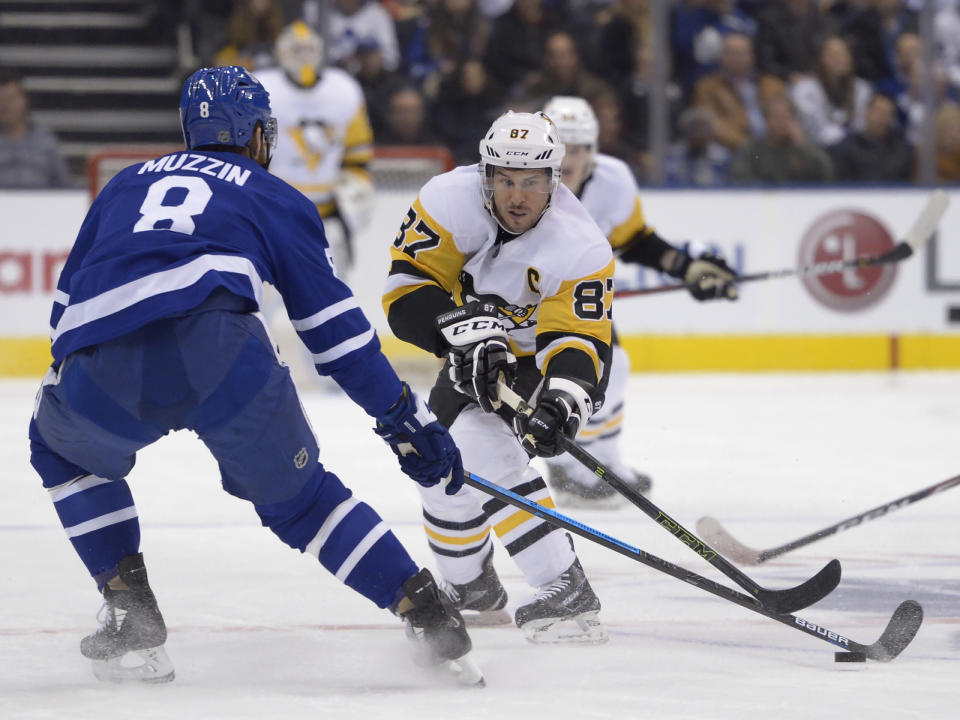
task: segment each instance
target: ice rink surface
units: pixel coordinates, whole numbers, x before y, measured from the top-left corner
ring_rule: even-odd
[[[513,626],[473,629],[475,655],[488,680],[484,690],[457,687],[412,665],[398,621],[347,590],[310,559],[290,550],[260,526],[252,508],[220,491],[216,465],[193,435],[181,432],[142,452],[130,479],[140,515],[147,568],[171,632],[166,647],[178,673],[173,684],[143,688],[98,684],[78,650],[79,639],[95,627],[99,597],[67,540],[28,460],[26,429],[36,382],[0,382],[0,568],[0,718],[397,718],[436,719],[753,718],[956,718],[960,658],[960,489],[954,489],[745,571],[768,588],[797,585],[835,556],[843,562],[843,580],[832,596],[796,614],[868,645],[878,637],[898,602],[912,597],[923,604],[927,617],[914,643],[892,664],[868,663],[850,671],[834,663],[832,646],[580,539],[576,546],[601,601],[611,641],[602,647],[531,646]],[[740,540],[759,549],[776,546],[960,473],[960,373],[837,374],[833,375],[644,375],[631,378],[624,441],[626,458],[654,477],[653,501],[691,529],[701,515],[714,515]],[[323,461],[390,522],[417,560],[430,565],[415,493],[361,412],[340,396],[309,391],[303,398],[320,440]],[[630,506],[614,511],[568,511],[581,521],[717,581],[731,582]],[[532,592],[499,547],[497,564],[514,608]]]

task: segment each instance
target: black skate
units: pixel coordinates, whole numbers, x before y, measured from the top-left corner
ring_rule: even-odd
[[[571,566],[553,582],[541,586],[531,602],[518,608],[515,617],[516,624],[525,634],[531,643],[550,643],[573,642],[600,644],[607,641],[608,637],[599,619],[600,603],[585,575],[579,560],[575,560]]]
[[[507,593],[500,580],[493,565],[493,550],[492,545],[482,564],[481,575],[465,584],[457,584],[441,581],[441,590],[460,612],[474,611],[464,615],[464,619],[469,626],[496,625],[510,623],[510,614],[503,610],[507,602]]]
[[[592,475],[589,483],[570,474],[559,464],[548,465],[548,484],[558,503],[563,506],[570,507],[612,509],[624,506],[629,502],[609,484]],[[646,494],[652,487],[651,477],[629,467],[620,477],[627,486],[641,494]]]
[[[149,586],[142,553],[122,558],[118,566],[120,579],[127,589],[115,590],[108,586],[103,588],[104,604],[101,610],[102,624],[99,630],[81,640],[81,653],[92,661],[95,676],[102,681],[159,683],[173,681],[174,669],[163,647],[167,637],[166,627],[153,593]],[[123,664],[124,657],[131,653],[138,656],[144,661],[139,665]]]
[[[430,570],[423,569],[403,583],[405,598],[399,603],[398,611],[405,624],[408,638],[416,642],[418,647],[415,658],[419,665],[442,665],[457,676],[458,681],[464,684],[483,687],[485,683],[482,673],[470,655],[472,644],[461,615],[446,596],[440,592]]]

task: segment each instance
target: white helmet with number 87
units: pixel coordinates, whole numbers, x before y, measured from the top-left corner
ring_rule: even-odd
[[[543,190],[551,196],[560,183],[562,161],[565,149],[556,126],[543,112],[531,113],[508,111],[496,120],[480,142],[479,149],[481,158],[479,166],[485,204],[496,219],[493,207],[493,168],[498,167],[512,169],[535,169],[542,168],[547,171]]]

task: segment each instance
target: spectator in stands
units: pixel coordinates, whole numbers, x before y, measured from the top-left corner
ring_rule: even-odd
[[[389,99],[386,116],[386,125],[383,132],[378,135],[377,142],[382,145],[425,145],[436,144],[436,137],[428,133],[425,123],[426,115],[424,98],[415,87],[407,86],[394,92]]]
[[[731,167],[731,178],[734,182],[755,184],[816,183],[831,181],[833,174],[832,164],[827,154],[814,143],[807,140],[792,103],[787,96],[773,97],[765,107],[766,136],[751,141],[737,152],[733,159]]]
[[[470,59],[461,64],[456,72],[441,83],[433,114],[439,140],[453,152],[458,164],[472,164],[477,159],[477,138],[482,137],[495,119],[502,113],[503,92],[488,75],[480,60]]]
[[[906,117],[905,122],[907,140],[913,145],[920,145],[923,141],[927,108],[924,96],[924,77],[928,68],[923,62],[916,62],[911,71],[910,82],[905,92],[900,94],[896,100],[902,118]],[[946,100],[957,101],[957,96],[952,92],[947,80],[946,70],[940,62],[935,62],[930,69],[933,86],[934,104],[937,108]]]
[[[551,98],[557,96],[572,96],[590,98],[612,90],[607,83],[583,68],[577,46],[572,34],[564,30],[556,30],[547,35],[544,47],[542,68],[539,72],[532,74],[524,85],[522,95],[533,104],[541,107]]]
[[[0,70],[0,189],[32,189],[69,187],[72,183],[67,166],[59,151],[57,139],[52,132],[31,122],[29,111],[29,102],[21,80],[17,75]]]
[[[876,94],[871,99],[867,110],[865,127],[863,131],[851,135],[833,147],[830,153],[834,163],[835,179],[843,181],[882,182],[906,182],[913,176],[914,152],[900,130],[894,101],[886,95]]]
[[[436,65],[441,80],[451,76],[466,60],[479,59],[484,56],[490,34],[490,24],[480,12],[473,0],[439,0],[429,13],[430,23],[427,40],[428,50]]]
[[[948,81],[954,90],[960,91],[960,0],[951,0],[945,6],[938,10],[934,23],[934,31],[938,47],[940,48],[941,58],[947,73]]]
[[[649,46],[652,29],[650,15],[649,0],[620,0],[611,6],[612,14],[599,30],[595,49],[596,59],[596,68],[601,76],[619,89],[631,82],[636,68],[636,56],[639,48]]]
[[[715,132],[713,119],[709,110],[702,107],[690,107],[682,114],[679,122],[681,135],[681,140],[667,148],[664,160],[665,183],[669,186],[719,187],[727,183],[730,171],[731,153],[727,148],[713,140]]]
[[[917,33],[907,32],[899,36],[896,43],[892,74],[877,81],[875,88],[877,92],[898,98],[907,93],[914,68],[921,59],[921,41]]]
[[[722,36],[731,32],[739,32],[754,35],[757,25],[749,16],[737,9],[734,0],[685,0],[673,13],[671,32],[671,44],[676,78],[688,98],[699,78],[717,69],[722,46]]]
[[[904,7],[903,0],[874,0],[863,7],[850,12],[839,28],[839,32],[846,40],[855,59],[857,74],[873,83],[891,75],[895,69],[895,50],[897,38],[905,32],[916,32],[918,28],[917,13]]]
[[[537,72],[542,67],[546,39],[550,31],[561,28],[561,22],[547,6],[545,0],[515,0],[509,11],[498,18],[494,24],[491,34],[495,41],[489,43],[483,62],[491,76],[508,91],[519,90],[529,77]]]
[[[387,70],[384,66],[383,55],[379,45],[375,38],[365,38],[358,41],[355,54],[356,66],[356,78],[363,90],[369,116],[375,137],[379,137],[386,127],[386,115],[390,97],[397,91],[409,83],[401,73]]]
[[[855,75],[852,55],[846,42],[838,36],[831,36],[825,40],[819,52],[816,76],[799,79],[791,86],[791,94],[807,136],[821,146],[828,147],[840,141],[850,132],[862,130],[865,124],[866,108],[872,93],[870,84]]]
[[[615,88],[621,104],[625,128],[624,134],[627,144],[643,153],[649,149],[649,128],[650,100],[652,89],[652,70],[653,48],[649,45],[638,45],[635,49],[635,66],[633,74],[626,84]],[[668,78],[664,90],[667,112],[668,136],[673,137],[680,116],[684,108],[682,92],[677,84]]]
[[[827,33],[828,21],[818,8],[816,0],[772,0],[759,17],[756,38],[756,58],[759,72],[772,74],[788,82],[794,82],[802,75],[813,73],[816,62],[817,50]]]
[[[329,15],[328,37],[330,45],[328,59],[331,63],[336,64],[353,73],[357,72],[358,62],[356,57],[358,44],[363,40],[375,39],[383,55],[383,64],[386,70],[394,72],[400,65],[400,54],[396,31],[393,20],[381,4],[375,0],[334,0]]]
[[[941,182],[960,183],[960,106],[952,102],[947,102],[942,105],[937,114],[936,120],[937,180]]]
[[[212,62],[218,66],[241,65],[251,70],[271,65],[273,61],[273,49],[277,38],[285,25],[284,14],[278,0],[239,0],[235,5],[227,23],[226,44],[217,51]]]
[[[616,94],[609,90],[589,99],[598,121],[598,152],[619,158],[629,165],[639,180],[645,179],[647,175],[647,161],[639,148],[629,142],[626,131],[622,106]]]
[[[768,74],[757,76],[754,66],[753,44],[750,37],[741,33],[729,33],[724,38],[719,70],[702,78],[696,85],[693,98],[694,104],[710,110],[714,120],[714,139],[732,150],[740,149],[750,139],[764,135],[765,129],[762,107],[775,95],[784,95],[787,87],[778,77]]]

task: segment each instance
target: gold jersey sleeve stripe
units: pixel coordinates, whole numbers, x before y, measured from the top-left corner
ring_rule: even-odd
[[[398,235],[399,247],[394,243],[391,247],[391,261],[404,261],[410,263],[433,279],[448,293],[453,293],[459,273],[464,263],[464,254],[457,248],[452,234],[431,216],[424,208],[419,197],[408,212]]]
[[[609,235],[609,240],[611,245],[614,249],[618,249],[624,246],[639,233],[653,231],[646,224],[640,199],[638,195],[635,199],[634,207],[630,216],[623,222],[612,229]]]
[[[366,146],[368,150],[373,144],[374,139],[372,129],[367,112],[365,104],[361,104],[348,125],[344,137],[345,155],[349,155],[355,148],[359,148]]]
[[[537,327],[537,334],[552,332],[560,334],[576,334],[595,338],[606,345],[610,346],[612,333],[610,315],[612,296],[614,262],[612,258],[606,267],[590,275],[562,282],[556,294],[543,299],[540,304]],[[585,287],[589,287],[592,294],[585,297],[582,292]]]

